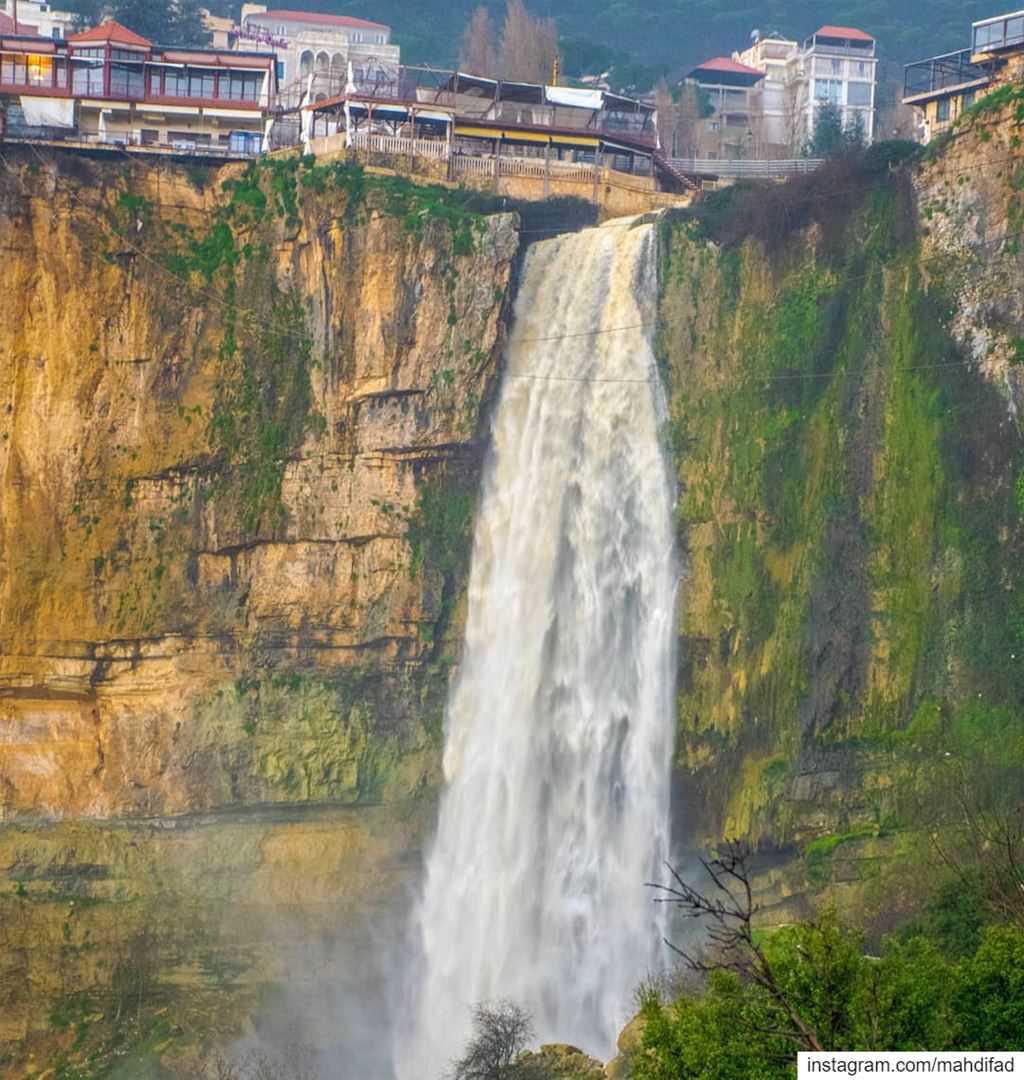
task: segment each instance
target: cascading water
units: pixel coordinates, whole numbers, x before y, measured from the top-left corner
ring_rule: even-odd
[[[415,926],[411,1013],[396,1040],[396,1069],[402,1080],[436,1080],[467,1042],[473,1003],[506,999],[530,1009],[541,1041],[570,1041],[597,1055],[611,1056],[637,983],[658,964],[661,936],[658,908],[644,887],[667,854],[669,772],[672,749],[673,633],[677,573],[671,517],[673,485],[660,449],[658,431],[665,410],[650,338],[657,289],[654,226],[621,222],[534,245],[526,261],[476,532],[463,666],[449,699],[444,767],[447,782]]]

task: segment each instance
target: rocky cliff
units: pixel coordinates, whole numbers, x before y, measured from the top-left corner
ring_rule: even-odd
[[[0,1061],[13,1076],[57,1062],[73,1075],[163,1076],[153,1068],[237,1036],[242,1017],[273,1011],[281,991],[353,960],[339,938],[409,877],[435,805],[444,697],[458,650],[478,473],[520,236],[514,216],[471,213],[463,195],[297,157],[211,172],[4,150],[0,166],[0,899]],[[1024,758],[1024,508],[1022,228],[1021,92],[1012,86],[982,101],[944,144],[908,161],[885,148],[786,186],[722,193],[661,224],[659,355],[671,405],[665,436],[679,472],[678,532],[687,568],[680,604],[676,835],[682,849],[745,835],[763,856],[759,883],[768,921],[786,921],[828,897],[877,930],[915,908],[931,884],[929,839],[965,791],[1019,784]]]
[[[451,193],[298,158],[216,171],[6,150],[0,180],[3,255],[0,325],[0,1057],[12,1069],[42,1064],[62,1045],[72,1061],[102,1061],[110,1031],[89,1032],[98,996],[123,995],[117,1014],[163,1013],[162,1038],[192,1043],[232,1015],[231,996],[250,1007],[289,963],[287,939],[313,941],[382,896],[393,894],[419,844],[438,778],[443,702],[458,641],[485,410],[492,395],[518,238],[516,217],[474,215]],[[132,1033],[154,1038],[144,1016]]]
[[[813,178],[748,196],[738,189],[710,198],[696,216],[662,227],[662,355],[671,393],[670,439],[680,480],[679,532],[689,563],[681,613],[678,770],[679,834],[700,845],[724,837],[749,837],[763,855],[762,898],[768,921],[791,920],[829,896],[859,920],[881,931],[917,906],[936,881],[933,832],[952,826],[947,810],[991,784],[1020,790],[1024,743],[1020,712],[1024,688],[1024,496],[1019,408],[1024,397],[1024,303],[1020,233],[1024,213],[1021,90],[1011,85],[979,103],[949,140],[900,162],[899,148],[876,147],[862,163],[833,163]]]

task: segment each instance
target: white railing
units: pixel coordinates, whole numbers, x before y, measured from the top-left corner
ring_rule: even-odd
[[[740,178],[778,178],[806,174],[816,171],[823,163],[823,159],[795,159],[775,161],[746,159],[737,160],[684,158],[669,158],[669,162],[678,171],[688,175],[695,175]]]
[[[454,172],[475,175],[494,176],[496,167],[499,176],[518,176],[539,179],[594,181],[594,166],[589,164],[558,161],[554,160],[546,162],[541,158],[532,157],[528,158],[507,156],[479,156],[455,154],[452,158]]]
[[[413,139],[405,137],[366,133],[354,133],[350,139],[350,148],[357,150],[394,155],[412,155],[428,157],[444,161],[449,155],[449,147],[445,141],[436,140]]]
[[[455,154],[452,158],[453,171],[469,174],[493,176],[494,172],[494,157],[479,157]]]

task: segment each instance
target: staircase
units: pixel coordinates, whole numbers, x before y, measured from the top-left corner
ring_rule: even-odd
[[[653,153],[652,158],[655,167],[677,184],[685,191],[701,191],[700,185],[692,179],[672,162],[662,151],[658,150]]]

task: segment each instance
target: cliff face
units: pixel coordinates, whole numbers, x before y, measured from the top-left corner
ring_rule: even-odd
[[[394,889],[429,817],[439,769],[442,708],[458,641],[485,409],[492,393],[518,234],[515,217],[472,215],[449,193],[299,159],[209,172],[6,151],[0,186],[4,257],[0,309],[0,1055],[24,1064],[36,1040],[71,1039],[70,1024],[47,1019],[48,1003],[74,1001],[88,1014],[88,994],[125,980],[146,983],[145,1000],[185,989],[180,1008],[215,1027],[224,985],[257,988],[280,970],[282,950],[265,944],[265,916],[307,938]]]
[[[1018,416],[1022,393],[1022,179],[1020,90],[1007,90],[979,107],[953,138],[918,165],[893,173],[880,151],[852,171],[836,164],[812,179],[751,200],[734,193],[728,206],[708,204],[699,219],[662,227],[662,354],[672,394],[670,433],[681,485],[680,537],[689,559],[681,613],[678,774],[680,832],[699,844],[725,837],[748,836],[765,856],[761,884],[769,921],[804,915],[824,890],[861,921],[880,929],[921,901],[935,883],[928,832],[952,826],[947,811],[989,785],[1020,791],[1024,744],[1019,708],[1024,694],[1022,468],[1024,453]]]

